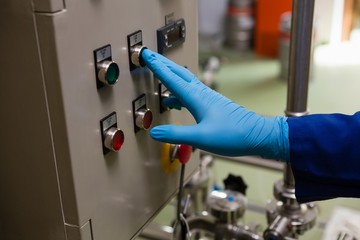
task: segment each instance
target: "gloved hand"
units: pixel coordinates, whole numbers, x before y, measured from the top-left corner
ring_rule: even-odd
[[[257,155],[265,158],[274,159],[285,161],[289,161],[289,147],[287,118],[279,116],[273,117],[268,117],[262,116],[248,110],[209,88],[198,80],[195,75],[185,68],[176,64],[163,56],[145,48],[141,56],[147,66],[154,74],[171,92],[175,98],[171,99],[168,104],[180,104],[188,109],[195,119],[198,124],[190,126],[170,125],[163,125],[157,126],[151,129],[150,133],[153,138],[160,141],[175,144],[187,144],[216,154],[232,156]]]

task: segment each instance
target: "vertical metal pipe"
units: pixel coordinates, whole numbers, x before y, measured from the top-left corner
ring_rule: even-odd
[[[314,2],[316,0],[293,0],[292,19],[291,36],[290,47],[289,68],[288,89],[287,104],[286,115],[293,116],[303,115],[307,113],[307,98],[309,77],[310,61],[311,51],[312,29],[313,22]]]
[[[307,103],[310,63],[311,51],[312,33],[314,6],[315,0],[293,0],[292,15],[291,40],[290,43],[289,71],[288,84],[287,107],[285,112],[287,116],[301,116],[307,114]],[[284,169],[284,183],[285,187],[294,188],[295,180],[290,166],[288,163]]]

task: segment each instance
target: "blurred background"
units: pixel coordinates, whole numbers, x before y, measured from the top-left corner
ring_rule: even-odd
[[[199,58],[199,78],[209,86],[241,105],[260,114],[267,115],[283,115],[286,107],[292,0],[275,1],[263,0],[198,0]],[[360,0],[316,0],[315,5],[308,102],[309,113],[338,113],[352,114],[360,109]],[[210,188],[224,188],[223,180],[230,174],[240,175],[247,184],[246,197],[249,205],[240,222],[247,224],[256,224],[263,229],[267,227],[265,207],[269,200],[273,199],[273,184],[282,177],[281,169],[261,167],[231,161],[216,156],[212,162],[210,170]],[[316,203],[319,210],[315,227],[301,235],[298,239],[360,239],[360,233],[353,238],[342,238],[333,232],[336,226],[347,225],[349,220],[359,227],[360,199],[335,199]],[[170,227],[175,217],[175,205],[170,203],[155,219],[154,224]]]

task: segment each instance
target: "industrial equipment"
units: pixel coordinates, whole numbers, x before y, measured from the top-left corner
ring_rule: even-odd
[[[166,50],[166,56],[196,72],[198,63],[197,54],[197,8],[196,1],[86,0],[4,0],[0,9],[0,46],[3,60],[1,64],[0,99],[1,130],[0,137],[0,240],[98,240],[133,239],[176,193],[179,186],[180,170],[174,149],[183,149],[154,141],[147,131],[151,126],[168,123],[192,124],[193,120],[188,112],[165,109],[161,106],[159,84],[150,71],[134,58],[133,53],[146,46],[156,51],[159,44]],[[185,179],[189,179],[198,166],[199,152],[194,150],[185,171]],[[169,42],[157,36],[168,29]],[[168,155],[163,155],[165,147]]]

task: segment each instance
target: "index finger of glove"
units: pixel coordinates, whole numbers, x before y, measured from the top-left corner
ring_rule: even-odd
[[[182,66],[181,66],[167,58],[162,55],[157,53],[153,53],[156,58],[166,65],[169,69],[177,75],[184,80],[188,82],[193,82],[191,81],[197,80],[196,76],[190,71],[186,68]]]
[[[188,91],[189,86],[187,81],[179,76],[170,69],[167,64],[166,64],[158,58],[162,56],[153,52],[151,50],[145,49],[142,54],[142,58],[147,66],[155,75],[171,92],[174,95],[181,101],[185,96],[184,94]],[[189,97],[188,95],[185,97]]]

